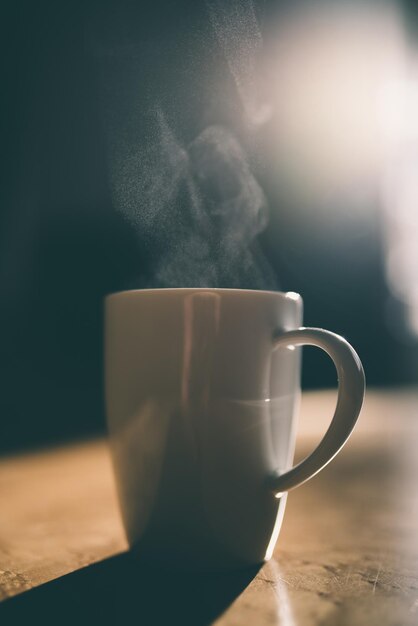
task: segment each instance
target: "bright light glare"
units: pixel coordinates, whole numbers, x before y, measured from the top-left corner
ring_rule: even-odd
[[[310,11],[306,8],[284,21],[277,34],[277,46],[270,72],[271,80],[274,87],[272,97],[275,101],[277,140],[280,164],[285,164],[296,187],[292,190],[318,194],[327,189],[345,188],[376,176],[386,156],[387,135],[392,136],[399,119],[396,100],[398,93],[393,87],[404,80],[406,52],[406,46],[401,16],[394,6],[361,5],[356,7],[343,3],[338,6],[315,7]],[[388,90],[393,103],[388,105]]]
[[[418,61],[414,64],[399,5],[390,3],[321,3],[310,9],[294,10],[282,20],[270,65],[271,97],[277,136],[274,141],[277,160],[284,175],[280,180],[283,193],[316,207],[328,193],[345,198],[340,206],[355,208],[356,203],[349,200],[360,189],[381,189],[382,209],[381,215],[387,252],[387,274],[389,286],[396,298],[405,304],[410,331],[418,334]]]
[[[384,224],[388,282],[393,296],[405,305],[405,320],[409,331],[413,334],[418,336],[418,133],[415,128],[416,123],[415,116],[405,117],[404,124],[411,120],[410,133],[405,133],[399,144],[397,152],[388,166],[383,188],[383,206],[385,215]],[[414,110],[418,111],[418,101]]]

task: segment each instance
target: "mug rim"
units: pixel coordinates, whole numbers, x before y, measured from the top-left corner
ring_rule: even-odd
[[[272,296],[288,301],[300,302],[303,299],[299,293],[292,291],[281,291],[263,290],[251,289],[204,287],[165,287],[163,288],[129,289],[113,292],[105,296],[105,301],[123,296],[128,297],[142,295],[142,294],[147,295],[158,293],[164,293],[171,292],[176,293],[201,292],[220,293],[249,294],[253,295],[256,294]]]

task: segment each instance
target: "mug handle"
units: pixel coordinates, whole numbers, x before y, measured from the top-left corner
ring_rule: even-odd
[[[356,423],[363,401],[365,389],[365,377],[361,362],[357,354],[350,344],[341,336],[323,329],[303,327],[295,330],[275,332],[273,340],[273,350],[279,347],[308,345],[317,346],[326,352],[332,359],[336,368],[338,377],[338,397],[335,412],[330,425],[323,438],[317,447],[311,454],[298,464],[284,473],[275,473],[270,476],[268,482],[270,487],[277,497],[312,478],[331,461],[347,441]]]

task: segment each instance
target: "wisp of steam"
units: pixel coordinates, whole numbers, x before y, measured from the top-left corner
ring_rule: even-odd
[[[276,289],[276,279],[261,251],[257,237],[266,227],[268,215],[265,195],[251,170],[250,163],[233,130],[224,120],[212,120],[186,142],[177,132],[175,115],[156,96],[123,89],[112,95],[111,102],[126,98],[115,107],[107,105],[106,123],[110,180],[115,207],[128,221],[148,247],[152,266],[146,277],[138,277],[138,284],[132,287],[215,287]],[[256,56],[262,43],[252,3],[235,0],[229,3],[214,1],[206,3],[207,24],[230,73],[241,108],[243,126],[254,118],[253,77]],[[137,62],[134,49],[124,47],[122,53],[113,49],[109,55],[122,54],[122,63]],[[118,89],[106,83],[105,91]],[[105,70],[102,74],[105,84],[109,77]],[[126,73],[132,81],[134,72],[130,70]],[[142,78],[139,74],[136,78],[139,84]]]

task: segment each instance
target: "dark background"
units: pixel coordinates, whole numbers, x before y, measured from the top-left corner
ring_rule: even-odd
[[[6,3],[1,23],[2,64],[0,266],[0,448],[11,449],[89,433],[104,429],[102,367],[102,297],[115,290],[152,285],[154,264],[162,241],[156,236],[155,246],[114,207],[109,181],[106,136],[106,126],[113,100],[103,95],[107,77],[98,49],[149,42],[146,65],[137,77],[144,93],[158,95],[162,101],[172,98],[176,105],[172,114],[180,138],[186,140],[203,126],[206,79],[203,60],[198,74],[188,75],[185,51],[190,33],[205,46],[204,37],[209,35],[204,6],[198,2],[138,2],[43,2]],[[416,342],[389,330],[385,313],[391,298],[384,278],[384,257],[377,211],[367,221],[343,205],[331,215],[316,207],[295,206],[280,194],[266,162],[254,166],[272,208],[267,228],[259,237],[259,243],[273,268],[279,289],[299,292],[304,296],[306,325],[323,326],[347,336],[362,356],[369,386],[399,385],[416,382]],[[305,350],[303,380],[305,389],[335,385],[335,375],[325,356]],[[118,79],[126,88],[122,97],[130,99],[129,71]],[[229,86],[228,67],[220,65],[217,77]],[[233,106],[222,122],[234,125]],[[192,92],[192,101],[185,110],[182,101]],[[178,80],[173,80],[179,67],[185,69]],[[244,278],[240,287],[254,286]],[[238,122],[233,131],[244,134]],[[259,7],[261,18],[266,7]],[[373,207],[373,196],[366,201]]]

